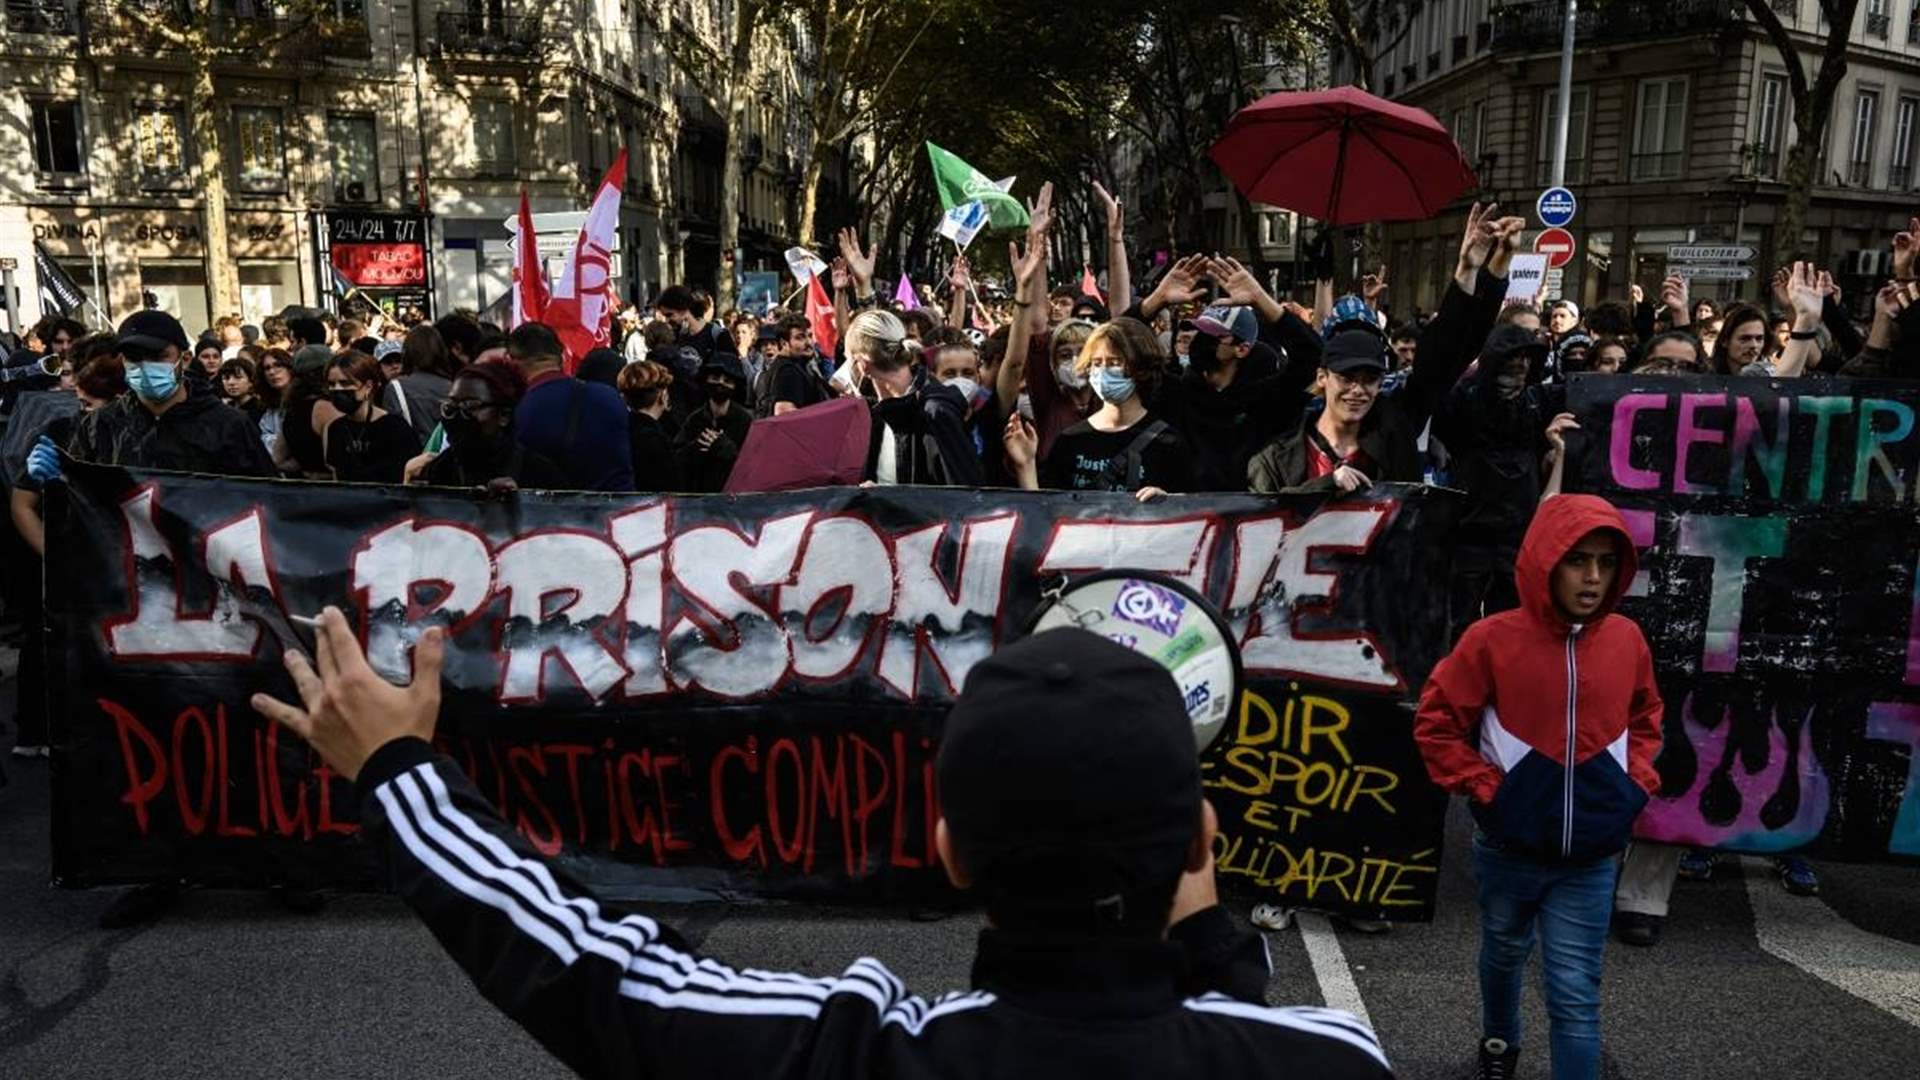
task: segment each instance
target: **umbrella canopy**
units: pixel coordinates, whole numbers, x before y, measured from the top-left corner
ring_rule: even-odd
[[[863,398],[841,398],[753,421],[724,489],[727,494],[780,491],[814,487],[859,484],[863,478],[871,436],[870,412]]]
[[[1321,91],[1275,93],[1246,106],[1233,116],[1209,155],[1248,199],[1288,209],[1338,227],[1373,221],[1426,220],[1479,182],[1450,132],[1426,111],[1389,102],[1351,86]]]

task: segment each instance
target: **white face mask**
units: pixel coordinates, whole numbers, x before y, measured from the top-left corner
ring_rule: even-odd
[[[1074,362],[1070,359],[1057,364],[1055,370],[1057,381],[1062,387],[1070,389],[1081,389],[1087,385],[1087,378],[1083,375],[1074,371]]]
[[[956,390],[972,405],[980,391],[980,386],[974,379],[964,376],[955,376],[946,380],[943,384]]]

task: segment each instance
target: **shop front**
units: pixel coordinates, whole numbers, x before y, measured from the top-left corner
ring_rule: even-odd
[[[320,291],[329,310],[347,310],[366,304],[376,306],[390,317],[403,319],[413,315],[430,319],[436,311],[428,250],[429,222],[424,215],[332,210],[315,212],[314,230],[317,269],[323,285]]]

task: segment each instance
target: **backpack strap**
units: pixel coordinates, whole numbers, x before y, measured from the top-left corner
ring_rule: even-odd
[[[1166,421],[1155,418],[1127,445],[1122,454],[1126,463],[1124,491],[1131,492],[1139,490],[1143,473],[1143,451],[1170,427]]]

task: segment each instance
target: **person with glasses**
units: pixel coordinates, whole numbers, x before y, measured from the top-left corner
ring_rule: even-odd
[[[422,444],[409,422],[377,405],[387,382],[378,361],[366,353],[351,351],[338,355],[327,370],[327,399],[339,413],[323,430],[324,458],[335,479],[345,482],[400,483],[407,461],[419,452]]]
[[[420,472],[418,482],[434,486],[464,488],[483,487],[499,495],[522,489],[567,489],[566,473],[557,464],[520,443],[514,431],[515,410],[525,392],[526,377],[511,361],[491,361],[467,366],[458,373],[438,411],[447,444]]]
[[[281,440],[287,393],[293,382],[292,356],[286,349],[274,347],[263,350],[258,369],[259,378],[255,381],[255,392],[262,406],[258,424],[261,439],[271,455]]]

